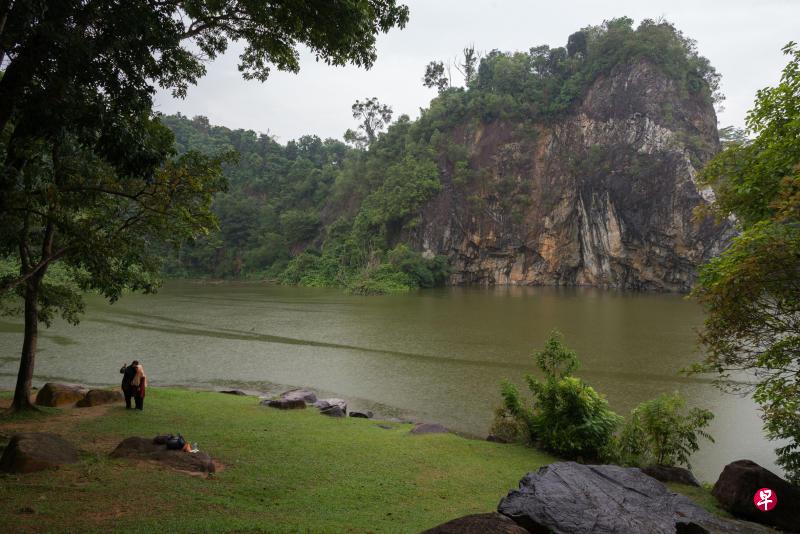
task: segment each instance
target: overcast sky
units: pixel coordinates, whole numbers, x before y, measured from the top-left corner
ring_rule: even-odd
[[[352,67],[332,67],[317,62],[304,51],[299,75],[274,71],[265,83],[242,80],[236,68],[240,47],[234,44],[226,55],[207,65],[208,73],[182,100],[173,99],[167,92],[158,93],[155,105],[160,112],[207,116],[215,124],[273,134],[282,143],[305,134],[341,138],[346,129],[355,125],[349,110],[355,99],[374,96],[393,107],[396,117],[403,113],[416,117],[436,93],[420,84],[425,65],[432,60],[453,58],[465,45],[473,42],[478,50],[525,51],[535,45],[565,46],[569,34],[584,26],[599,24],[605,19],[626,15],[632,17],[637,25],[642,18],[665,17],[698,43],[698,48],[722,75],[722,89],[727,98],[719,118],[720,125],[743,126],[745,114],[751,106],[757,89],[776,83],[787,58],[779,51],[789,40],[800,41],[800,0],[630,0],[608,1],[584,0],[553,1],[487,0],[405,0],[412,13],[407,27],[378,37],[378,62],[368,71]]]

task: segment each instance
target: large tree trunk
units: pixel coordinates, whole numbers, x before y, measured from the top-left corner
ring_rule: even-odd
[[[18,375],[14,396],[11,407],[11,411],[36,410],[35,406],[30,402],[31,386],[34,368],[38,334],[38,295],[42,277],[35,276],[26,283],[24,319],[25,323],[24,332],[24,338]]]

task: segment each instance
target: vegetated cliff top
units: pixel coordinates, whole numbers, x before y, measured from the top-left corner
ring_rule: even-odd
[[[698,54],[694,44],[667,22],[644,20],[636,29],[627,17],[584,28],[570,36],[566,47],[537,46],[526,52],[489,52],[481,59],[478,69],[466,87],[445,87],[416,121],[402,116],[366,150],[354,150],[337,141],[307,136],[283,146],[255,132],[213,127],[201,118],[166,117],[165,121],[174,129],[180,149],[234,147],[241,153],[240,163],[226,171],[231,180],[231,193],[218,199],[216,207],[222,226],[220,234],[186,249],[174,270],[227,276],[258,272],[306,285],[350,285],[355,280],[381,273],[403,286],[427,285],[409,269],[393,263],[389,252],[404,243],[423,251],[419,227],[425,222],[424,211],[444,195],[468,191],[475,208],[470,216],[487,211],[481,203],[493,195],[503,200],[531,195],[512,181],[525,182],[525,177],[497,171],[510,142],[536,138],[576,113],[587,111],[587,102],[598,120],[605,109],[628,105],[631,94],[612,84],[632,69],[669,83],[671,97],[658,104],[655,116],[632,118],[657,122],[687,148],[695,169],[718,147],[712,104],[718,97],[719,76],[707,60]],[[485,160],[475,158],[475,133],[514,131],[513,139],[505,138]],[[428,252],[453,257],[463,252],[452,241]],[[695,136],[690,125],[699,118],[707,124],[711,116],[711,130]],[[584,283],[572,272],[541,283]],[[499,276],[480,276],[459,280],[503,283]],[[652,93],[639,95],[643,103],[659,101],[658,87]],[[686,265],[672,287],[688,284]],[[633,277],[622,286],[646,287]],[[501,215],[513,223],[512,212]],[[613,85],[600,92],[605,80]],[[623,268],[636,271],[635,264]],[[491,191],[479,184],[491,184]]]

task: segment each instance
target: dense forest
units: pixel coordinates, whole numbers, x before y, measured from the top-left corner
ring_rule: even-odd
[[[289,284],[346,287],[364,293],[400,291],[443,284],[448,276],[447,258],[424,256],[410,248],[402,237],[418,223],[418,210],[448,182],[455,185],[482,182],[503,200],[507,184],[487,179],[487,171],[469,164],[468,148],[449,135],[456,129],[470,124],[511,121],[535,135],[534,125],[554,120],[571,110],[594,80],[632,62],[646,60],[668,75],[687,95],[712,101],[719,99],[717,73],[707,60],[697,53],[694,43],[665,21],[644,20],[636,29],[628,17],[581,29],[569,37],[566,47],[537,46],[526,52],[489,52],[479,60],[473,49],[466,49],[463,66],[464,87],[453,86],[441,63],[433,61],[425,72],[424,83],[440,92],[414,122],[403,114],[381,132],[380,127],[392,117],[390,109],[371,98],[352,107],[361,132],[348,131],[345,142],[308,135],[283,145],[265,134],[210,125],[205,117],[164,116],[160,120],[174,132],[179,153],[194,149],[207,154],[238,152],[238,161],[225,167],[230,189],[214,199],[214,210],[220,221],[220,230],[181,248],[177,255],[169,254],[165,272],[172,276],[265,277]]]

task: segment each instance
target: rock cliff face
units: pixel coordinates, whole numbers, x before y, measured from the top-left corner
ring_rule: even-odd
[[[423,208],[419,223],[407,237],[414,247],[428,255],[441,254],[448,256],[454,269],[450,283],[557,285],[579,285],[675,291],[687,291],[692,285],[697,265],[718,252],[732,233],[731,226],[696,220],[692,210],[713,198],[713,192],[701,190],[695,182],[696,171],[720,148],[713,105],[699,96],[689,95],[651,63],[642,61],[616,68],[612,74],[596,80],[570,114],[549,124],[502,121],[464,125],[449,134],[452,141],[467,147],[471,172],[466,180],[444,165],[442,191]]]

